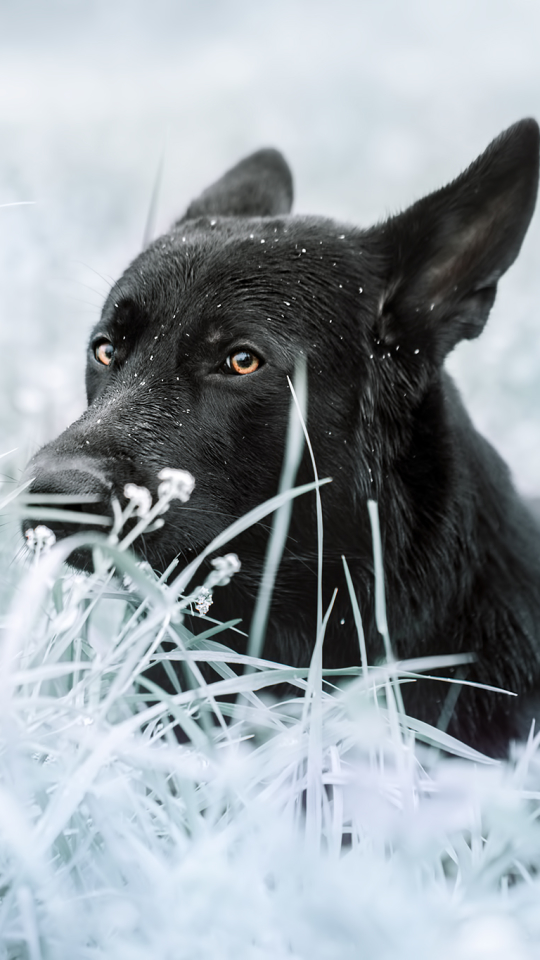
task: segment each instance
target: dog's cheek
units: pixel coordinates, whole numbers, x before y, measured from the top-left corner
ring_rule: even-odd
[[[248,509],[275,493],[281,472],[289,414],[290,392],[283,376],[283,383],[277,384],[259,381],[254,384],[239,384],[240,390],[212,398],[199,418],[198,429],[203,431],[204,443],[201,452],[207,470],[216,477],[221,477],[222,496],[234,502],[238,509]]]
[[[101,384],[99,375],[95,369],[95,365],[91,366],[89,361],[86,370],[85,381],[86,389],[87,403],[89,407],[99,394]]]
[[[221,470],[223,478],[223,486],[239,514],[262,502],[276,493],[283,462],[286,421],[280,428],[269,418],[255,416],[246,423],[242,418],[237,422],[229,424],[226,433],[226,442],[217,452],[215,467]]]

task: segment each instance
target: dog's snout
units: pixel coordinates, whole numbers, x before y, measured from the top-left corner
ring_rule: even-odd
[[[111,521],[111,484],[94,463],[67,462],[47,460],[41,463],[39,458],[31,463],[27,472],[33,479],[26,492],[26,508],[27,517],[23,525],[25,531],[41,523],[50,528],[58,539],[79,531],[82,524],[87,529],[107,529]],[[94,522],[88,517],[96,517]]]
[[[50,464],[44,467],[37,467],[30,488],[30,493],[34,496],[41,494],[48,496],[52,495],[65,497],[67,503],[69,498],[73,496],[73,502],[80,502],[80,498],[87,498],[88,502],[98,500],[108,503],[109,497],[110,484],[98,473],[82,466],[78,467],[73,466],[65,467],[61,464],[55,465]]]

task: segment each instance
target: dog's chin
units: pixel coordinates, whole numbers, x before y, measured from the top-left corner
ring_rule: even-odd
[[[130,546],[130,554],[137,563],[144,563],[151,567],[157,576],[161,576],[178,556],[182,566],[186,565],[197,556],[197,551],[183,553],[179,558],[177,552],[168,553],[159,549],[153,550],[152,545],[147,542],[143,544],[135,543]],[[94,547],[90,546],[75,547],[66,560],[67,565],[74,571],[91,574],[97,571],[94,560]],[[105,557],[110,555],[105,546]],[[111,556],[112,567],[114,567],[114,556]]]

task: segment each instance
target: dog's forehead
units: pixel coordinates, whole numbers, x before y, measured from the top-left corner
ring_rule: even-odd
[[[325,322],[326,313],[342,307],[345,314],[358,302],[359,292],[365,289],[365,273],[369,272],[369,236],[359,229],[324,218],[290,216],[274,218],[206,217],[179,223],[167,234],[157,239],[133,262],[113,289],[104,308],[103,317],[106,324],[139,322],[140,329],[151,335],[171,330],[175,336],[189,336],[192,346],[194,333],[212,338],[218,329],[223,335],[238,323],[256,323],[260,316],[283,319],[287,305],[300,308],[304,322],[310,319],[317,326]]]
[[[281,217],[202,217],[196,220],[180,221],[167,236],[173,240],[183,244],[206,243],[209,249],[217,246],[224,250],[225,245],[247,244],[251,240],[254,244],[279,243],[287,249],[295,249],[299,243],[315,242],[320,245],[331,244],[353,237],[357,240],[361,232],[352,226],[340,224],[331,219],[313,216],[283,216]]]
[[[292,217],[270,218],[207,217],[179,224],[169,233],[159,238],[133,262],[112,292],[144,301],[159,301],[164,297],[180,296],[186,292],[228,292],[233,295],[240,290],[269,291],[273,286],[293,282],[318,285],[325,277],[344,283],[360,263],[363,235],[358,229],[344,226],[323,218]]]

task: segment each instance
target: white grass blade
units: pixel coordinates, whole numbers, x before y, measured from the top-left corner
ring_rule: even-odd
[[[264,567],[249,634],[248,654],[253,657],[260,657],[263,649],[267,623],[275,580],[287,538],[292,510],[292,500],[289,499],[276,510],[267,549]],[[291,402],[284,460],[278,493],[282,493],[292,489],[295,482],[303,451],[303,424],[307,407],[307,374],[305,358],[301,357],[296,366],[295,379],[296,403]]]
[[[24,490],[28,488],[35,478],[31,478],[12,492],[0,502],[0,510],[4,509],[7,505],[18,497]]]
[[[320,487],[324,481],[319,482],[318,473],[314,454],[300,402],[296,394],[294,387],[288,377],[289,386],[296,406],[303,431],[305,440],[311,459],[313,472],[316,484],[317,535],[318,546],[317,577],[318,588],[317,593],[317,638],[321,630],[322,620],[322,578],[323,556],[323,527],[322,504],[320,494]]]
[[[308,685],[305,698],[304,723],[307,719],[307,708],[309,704],[309,726],[306,781],[306,844],[311,853],[319,854],[322,836],[323,770],[322,727],[323,722],[322,711],[322,655],[325,631],[337,596],[337,590],[335,590],[321,625],[313,653],[308,678]]]
[[[368,671],[368,663],[366,645],[362,619],[354,587],[347,562],[343,555],[342,560],[353,611],[353,615],[359,642],[362,671],[364,678],[367,679]]]
[[[103,516],[95,515],[90,513],[78,512],[45,506],[40,508],[29,505],[22,504],[15,512],[16,516],[23,518],[44,521],[48,520],[62,522],[70,522],[77,525],[82,525],[87,524],[93,526],[100,526],[107,527],[112,525],[112,518]]]
[[[393,652],[390,639],[386,612],[384,571],[378,509],[377,502],[368,499],[368,508],[372,532],[372,540],[374,563],[375,587],[375,615],[377,628],[383,639],[387,663],[393,663],[395,658]],[[397,709],[404,714],[404,707],[399,685],[395,683],[390,683],[388,688],[389,696],[395,696]]]

